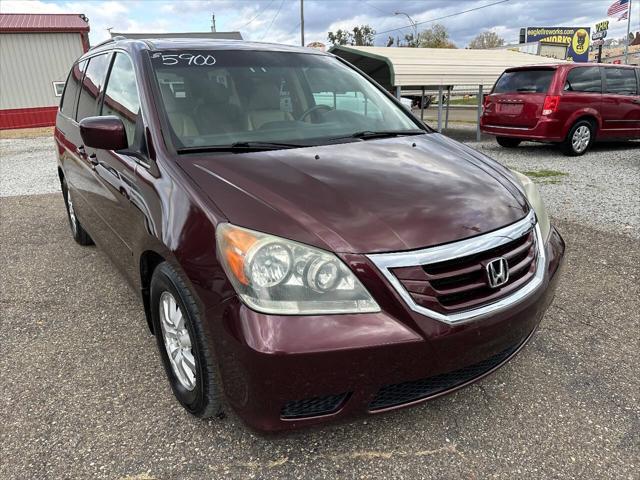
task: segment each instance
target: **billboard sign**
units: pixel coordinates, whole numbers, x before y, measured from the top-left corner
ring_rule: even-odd
[[[592,35],[592,40],[601,40],[607,37],[607,32],[609,27],[609,23],[608,19],[603,21],[596,24],[596,30]]]
[[[605,31],[594,32],[592,35],[592,40],[601,40],[607,37],[607,30],[603,30]]]
[[[588,57],[590,38],[590,27],[527,27],[526,36],[526,42],[540,42],[540,44],[549,44],[562,45],[567,47],[566,60],[578,62],[588,62]]]

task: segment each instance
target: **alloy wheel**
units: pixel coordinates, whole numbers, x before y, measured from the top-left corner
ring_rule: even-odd
[[[572,144],[573,148],[576,153],[581,153],[585,151],[588,146],[590,142],[591,136],[591,132],[589,128],[585,125],[580,125],[575,131],[572,137]]]
[[[195,361],[192,350],[192,342],[186,324],[186,319],[175,298],[170,292],[164,291],[160,297],[160,322],[164,343],[171,366],[174,373],[180,384],[186,389],[190,391],[194,389],[196,385],[196,368]]]
[[[75,212],[72,201],[71,196],[68,192],[67,195],[67,202],[69,218],[71,227],[74,235],[77,235],[77,221]]]

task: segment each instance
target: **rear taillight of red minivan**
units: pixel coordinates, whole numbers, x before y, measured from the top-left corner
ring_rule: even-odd
[[[491,100],[489,95],[484,96],[484,100],[482,106],[482,115],[484,115],[491,103]]]
[[[560,96],[556,95],[547,95],[544,101],[542,113],[543,116],[547,116],[555,113],[558,109],[560,101]]]

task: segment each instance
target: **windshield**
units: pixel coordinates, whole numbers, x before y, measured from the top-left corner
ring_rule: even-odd
[[[496,83],[493,93],[546,93],[548,90],[555,71],[547,69],[530,69],[526,70],[505,71]]]
[[[263,51],[178,51],[152,52],[151,58],[168,122],[177,149],[257,143],[282,143],[289,147],[335,143],[356,134],[379,132],[396,133],[420,131],[420,125],[362,76],[333,57],[321,55]]]

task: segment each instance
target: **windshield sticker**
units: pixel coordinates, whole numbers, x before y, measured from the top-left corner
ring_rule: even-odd
[[[162,65],[167,66],[211,66],[216,64],[216,58],[209,54],[194,54],[190,53],[170,54],[157,52],[152,55],[152,59],[159,61]]]

